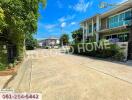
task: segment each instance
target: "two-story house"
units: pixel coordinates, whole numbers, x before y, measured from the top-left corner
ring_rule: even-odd
[[[99,32],[100,36],[100,38],[111,39],[118,38],[119,40],[119,42],[125,42],[129,40],[130,29],[129,29],[126,27],[132,24],[132,21],[131,20],[127,20],[128,17],[129,19],[132,15],[132,2],[130,3],[131,2],[126,2],[122,4],[105,13],[100,15],[101,25]]]
[[[59,45],[60,43],[60,42],[59,38],[58,38],[51,37],[40,41],[39,42],[39,46],[42,47],[47,47],[48,46],[54,48],[54,47]]]
[[[90,41],[94,39],[92,38],[96,39],[97,43],[100,39],[108,39],[108,40],[112,39],[116,39],[116,41],[121,42],[131,42],[132,40],[132,33],[131,28],[129,28],[127,27],[132,25],[132,1],[130,0],[127,1],[115,7],[107,12],[106,12],[102,14],[98,14],[81,22],[81,25],[83,29],[83,42]],[[132,46],[130,43],[129,45],[129,54],[131,57],[132,59]]]

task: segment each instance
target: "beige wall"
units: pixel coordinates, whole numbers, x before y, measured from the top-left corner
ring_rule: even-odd
[[[117,45],[121,48],[122,48],[123,51],[122,51],[126,60],[127,60],[128,54],[128,42],[118,42]]]

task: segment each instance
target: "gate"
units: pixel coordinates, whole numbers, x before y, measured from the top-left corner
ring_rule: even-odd
[[[17,56],[16,51],[16,46],[12,45],[8,45],[8,61],[9,63],[13,63],[16,56]]]

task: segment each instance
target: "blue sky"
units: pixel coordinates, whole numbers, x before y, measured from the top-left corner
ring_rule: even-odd
[[[36,33],[35,38],[40,39],[51,37],[60,37],[62,34],[62,32],[65,33],[69,34],[71,37],[71,32],[79,28],[80,27],[79,25],[80,21],[84,20],[85,19],[98,13],[102,13],[108,10],[110,8],[105,9],[101,9],[100,10],[99,5],[101,1],[105,1],[109,3],[119,3],[127,0],[47,0],[47,4],[46,8],[43,9],[42,5],[40,3],[39,14],[40,12],[40,17],[38,21],[38,26],[37,35]]]

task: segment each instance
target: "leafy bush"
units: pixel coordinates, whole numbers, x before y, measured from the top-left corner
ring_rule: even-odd
[[[124,61],[125,58],[123,52],[119,52],[117,53],[115,54],[117,55],[114,55],[113,59],[119,61]]]
[[[2,71],[6,69],[6,65],[5,65],[1,63],[0,64],[0,71]]]
[[[19,56],[15,59],[18,61],[22,61],[23,60],[23,56]]]
[[[50,47],[48,46],[46,46],[45,49],[50,49]]]
[[[75,54],[77,54],[89,56],[103,58],[112,58],[118,60],[123,60],[124,59],[124,55],[125,54],[121,53],[121,50],[119,46],[115,44],[109,44],[109,48],[104,48],[104,46],[101,48],[95,48],[91,51],[87,51],[89,50],[87,49],[92,47],[89,45],[88,46],[86,42],[83,47],[85,48],[80,50],[79,51],[78,47],[80,44],[71,45],[70,52],[74,51],[72,52]],[[96,45],[94,43],[96,42],[91,42],[91,43],[94,47]]]
[[[37,46],[38,48],[38,45],[37,40],[32,36],[34,35],[29,34],[27,35],[26,36],[26,41],[25,42],[27,51],[28,50],[34,50]]]

